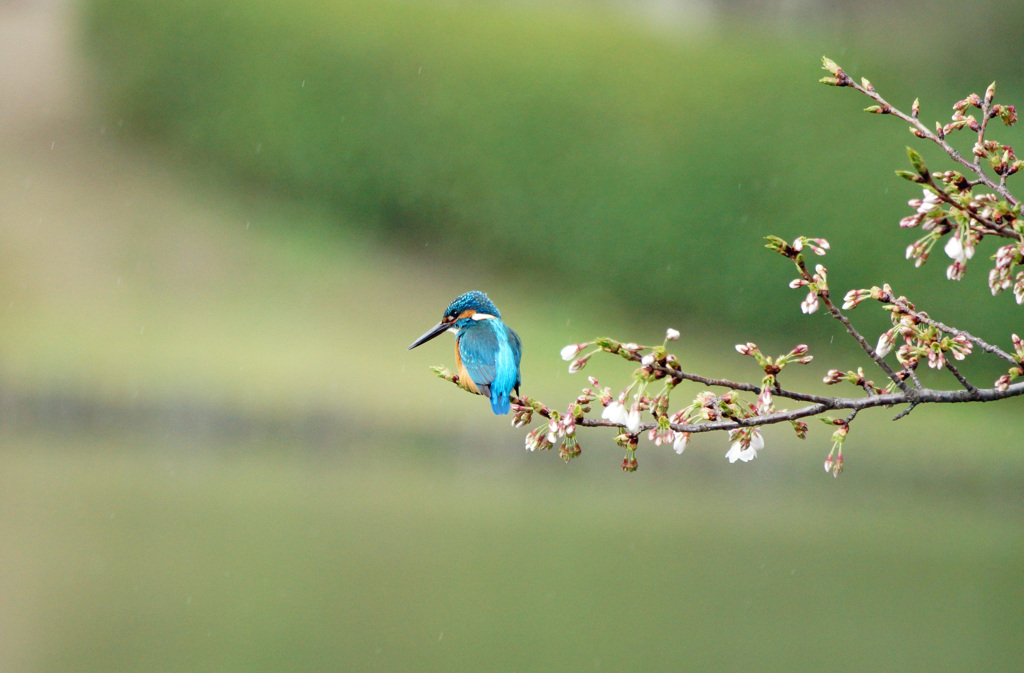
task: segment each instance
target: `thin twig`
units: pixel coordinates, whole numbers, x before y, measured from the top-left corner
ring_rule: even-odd
[[[985,172],[979,161],[971,162],[965,158],[943,138],[941,138],[926,126],[917,118],[906,114],[893,106],[874,90],[866,89],[844,72],[840,79],[841,85],[849,86],[879,103],[884,111],[897,117],[910,124],[927,138],[941,147],[952,159],[966,167],[976,174],[981,182],[1004,197],[1011,204],[1020,203],[1004,185],[993,181]]]
[[[908,376],[913,382],[916,388],[919,390],[923,389],[923,386],[921,382],[916,373],[916,369],[909,366],[905,366],[903,371],[907,372]]]
[[[944,365],[964,387],[966,389],[970,391],[976,389],[958,370],[948,358],[944,358]]]

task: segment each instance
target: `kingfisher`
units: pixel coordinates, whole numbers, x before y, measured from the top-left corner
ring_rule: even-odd
[[[510,394],[514,389],[518,396],[521,382],[520,367],[522,348],[519,336],[502,321],[500,312],[484,292],[470,291],[459,296],[448,305],[440,322],[413,342],[407,349],[413,349],[447,331],[454,333],[456,342],[455,353],[460,385],[468,391],[489,397],[493,412],[497,415],[507,414],[510,409]]]

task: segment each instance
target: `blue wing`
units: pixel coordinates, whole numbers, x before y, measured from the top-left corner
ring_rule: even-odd
[[[510,409],[509,397],[512,390],[518,391],[521,383],[520,366],[522,348],[519,336],[499,319],[488,319],[474,322],[460,330],[458,345],[462,365],[480,393],[490,398],[492,409],[495,414],[507,414]]]

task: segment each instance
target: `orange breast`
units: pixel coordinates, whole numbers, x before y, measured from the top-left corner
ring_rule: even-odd
[[[455,353],[457,366],[459,377],[459,382],[462,387],[470,392],[477,394],[482,394],[470,376],[463,363],[459,349],[458,341],[456,338]]]

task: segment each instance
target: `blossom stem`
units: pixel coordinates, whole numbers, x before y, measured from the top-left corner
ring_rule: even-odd
[[[1003,184],[993,181],[984,171],[979,158],[972,163],[965,158],[943,138],[941,138],[926,126],[918,119],[902,112],[890,104],[875,91],[870,91],[856,82],[854,78],[846,76],[845,84],[874,100],[885,108],[891,114],[912,125],[921,135],[937,144],[955,161],[966,167],[978,176],[978,180],[1001,195],[1011,204],[1015,205],[1020,202]]]
[[[1015,358],[996,346],[989,344],[981,339],[963,330],[956,329],[914,310],[901,298],[891,297],[881,299],[897,306],[904,314],[914,316],[914,318],[923,323],[936,328],[950,335],[963,337],[984,351],[997,356],[1013,365],[1017,364]]]

